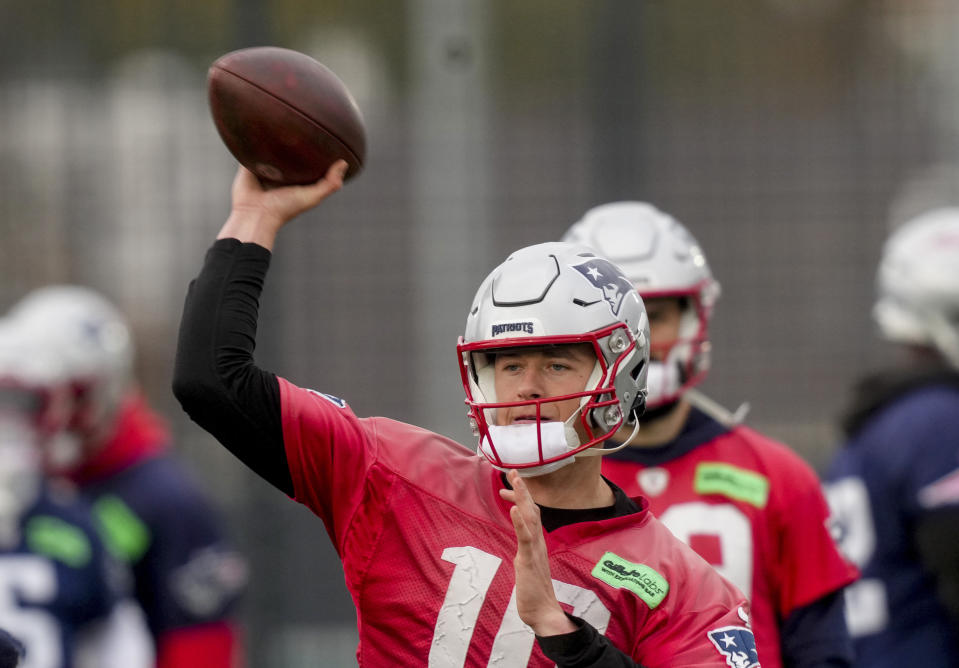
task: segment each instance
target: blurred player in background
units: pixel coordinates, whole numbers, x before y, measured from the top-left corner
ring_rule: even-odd
[[[827,528],[828,510],[816,472],[792,450],[740,424],[743,414],[733,415],[692,388],[704,379],[710,363],[708,325],[720,291],[699,244],[682,224],[649,204],[640,202],[613,202],[591,209],[567,231],[564,240],[586,244],[621,267],[645,302],[650,322],[651,344],[647,407],[638,433],[627,448],[604,458],[603,473],[629,494],[649,497],[651,509],[669,528],[751,598],[754,631],[764,667],[850,666],[851,648],[842,613],[842,589],[857,577],[855,569],[842,558]],[[632,425],[625,425],[611,440],[624,444],[632,433]]]
[[[47,485],[41,467],[49,448],[63,435],[72,400],[64,377],[54,359],[4,320],[0,325],[0,625],[4,630],[2,652],[6,665],[16,665],[20,654],[25,668],[147,668],[153,661],[152,646],[140,610],[129,600],[129,578],[125,568],[109,554],[94,526],[89,507],[73,493]]]
[[[897,345],[899,358],[886,369],[860,380],[842,424],[847,439],[827,473],[827,493],[840,524],[842,549],[861,567],[863,578],[847,591],[848,624],[857,650],[857,666],[879,668],[909,665],[954,668],[959,663],[959,358],[959,207],[928,211],[897,228],[886,241],[877,274],[878,297],[873,313],[883,338]]]
[[[229,668],[244,663],[238,626],[233,616],[234,605],[245,583],[245,564],[227,540],[222,522],[199,484],[170,451],[169,434],[161,418],[151,410],[133,379],[134,348],[129,325],[116,307],[99,294],[83,286],[47,286],[30,293],[10,309],[10,320],[44,346],[43,355],[55,356],[62,365],[71,391],[72,409],[69,419],[69,437],[59,439],[47,462],[48,473],[71,480],[92,502],[95,516],[109,548],[133,570],[136,596],[142,607],[155,642],[158,668]]]
[[[233,208],[185,300],[173,388],[188,413],[254,471],[321,517],[343,563],[347,584],[357,605],[362,666],[637,666],[759,666],[744,597],[648,514],[643,499],[630,499],[600,476],[601,442],[644,402],[648,333],[642,302],[616,267],[574,244],[543,244],[518,250],[483,282],[471,307],[459,349],[463,381],[483,456],[429,431],[384,418],[357,418],[343,399],[301,387],[256,366],[253,360],[259,298],[279,228],[341,187],[346,162],[340,161],[315,185],[265,190],[252,173],[240,167],[233,185]]]

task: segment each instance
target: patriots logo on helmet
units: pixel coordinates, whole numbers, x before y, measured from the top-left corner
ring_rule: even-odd
[[[760,665],[753,632],[746,627],[728,626],[709,631],[708,636],[720,654],[726,658],[726,663],[732,668],[759,668]]]
[[[573,268],[583,275],[592,285],[603,292],[603,297],[608,303],[613,314],[618,315],[623,301],[626,296],[635,290],[631,282],[610,261],[594,257],[579,265],[573,265]]]

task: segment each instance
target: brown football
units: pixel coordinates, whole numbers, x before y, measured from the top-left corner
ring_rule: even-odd
[[[362,169],[366,153],[366,131],[360,110],[346,86],[330,69],[303,53],[279,47],[253,47],[230,52],[217,59],[209,69],[207,82],[211,115],[221,138],[237,160],[266,183],[283,185],[312,183],[323,177],[330,165],[338,159],[345,159],[349,166],[344,179],[351,179]]]

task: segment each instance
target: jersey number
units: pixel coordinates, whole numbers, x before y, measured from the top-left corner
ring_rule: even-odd
[[[733,505],[719,505],[700,502],[689,502],[672,505],[660,515],[660,520],[677,537],[688,545],[693,545],[693,537],[709,537],[718,540],[718,564],[715,558],[706,558],[715,569],[739,588],[747,598],[751,597],[753,569],[753,549],[752,530],[748,517]]]
[[[845,556],[861,568],[872,558],[877,544],[870,501],[867,489],[861,479],[854,477],[847,477],[824,485],[826,498],[840,528],[839,546]],[[876,633],[886,628],[889,616],[885,584],[879,578],[862,578],[845,588],[846,619],[850,634],[855,637]]]
[[[442,559],[455,565],[436,624],[428,662],[430,668],[458,668],[464,666],[472,637],[489,588],[502,562],[500,558],[473,547],[448,547],[443,551]],[[532,630],[521,621],[516,608],[516,592],[515,585],[492,646],[488,665],[500,668],[527,667],[535,638]],[[604,634],[610,619],[610,613],[593,591],[553,579],[552,583],[558,600],[571,606],[575,615],[583,619]]]
[[[0,625],[12,635],[20,640],[28,650],[22,668],[53,668],[63,664],[58,623],[55,617],[42,609],[26,607],[22,605],[48,604],[55,599],[57,586],[55,567],[45,559],[32,556],[7,556],[0,560]]]

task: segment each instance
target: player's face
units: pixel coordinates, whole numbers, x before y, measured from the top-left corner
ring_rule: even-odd
[[[595,365],[596,357],[590,344],[570,344],[538,349],[521,349],[497,354],[494,367],[495,371],[494,381],[497,399],[501,402],[524,401],[560,396],[583,391]],[[501,425],[536,423],[536,406],[517,406],[498,409],[496,413],[496,424]],[[580,399],[573,398],[566,400],[541,404],[540,415],[542,421],[565,421],[578,409]]]
[[[662,361],[668,353],[670,348],[679,338],[682,310],[681,298],[675,297],[656,297],[644,301],[650,326],[650,356],[653,360]]]

